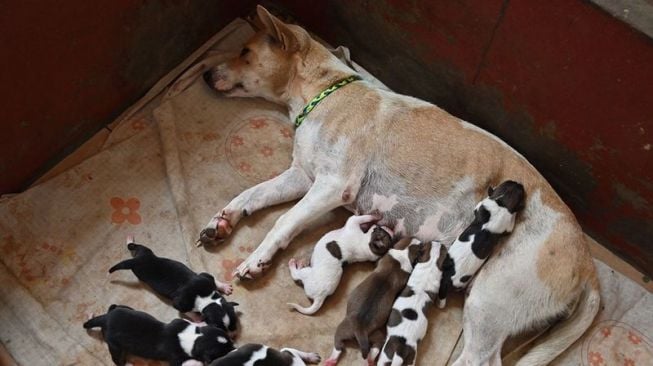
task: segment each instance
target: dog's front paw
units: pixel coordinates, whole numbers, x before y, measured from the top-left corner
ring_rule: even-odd
[[[240,279],[253,279],[260,276],[264,270],[265,270],[269,267],[270,261],[258,256],[255,252],[237,267],[233,274],[234,277],[238,277]]]
[[[214,217],[208,225],[201,231],[197,244],[200,245],[207,244],[211,244],[216,242],[220,242],[226,239],[231,233],[233,229],[231,223],[226,218],[222,217]]]

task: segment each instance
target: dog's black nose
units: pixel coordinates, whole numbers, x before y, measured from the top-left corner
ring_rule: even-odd
[[[208,85],[212,87],[213,87],[213,74],[211,70],[208,70],[210,71],[206,71],[203,75],[203,78]]]

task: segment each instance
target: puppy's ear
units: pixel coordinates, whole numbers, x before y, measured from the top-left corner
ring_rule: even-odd
[[[488,186],[487,195],[490,196],[493,194],[494,190],[495,189],[491,186]]]
[[[292,53],[307,49],[310,43],[310,37],[306,31],[295,25],[289,25],[283,22],[271,14],[263,6],[257,5],[257,24],[260,24],[264,30],[281,43],[283,49]]]
[[[445,265],[451,265],[454,263],[448,263],[446,262],[451,262],[451,260],[447,261],[448,256],[448,252],[447,248],[443,245],[440,245],[439,257],[438,258],[436,262],[437,267],[442,271],[445,269]]]
[[[429,262],[430,258],[430,251],[431,253],[432,242],[427,242],[422,245],[422,247],[421,252],[417,261],[421,263]]]
[[[239,306],[239,303],[235,302],[229,302],[229,303],[232,307],[236,307]]]

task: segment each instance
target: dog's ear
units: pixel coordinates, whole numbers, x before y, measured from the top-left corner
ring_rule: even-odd
[[[263,6],[257,5],[257,23],[274,38],[281,43],[283,49],[292,53],[300,51],[308,48],[310,41],[310,37],[307,32],[297,26],[286,24],[271,14]]]
[[[443,245],[441,243],[440,248],[439,255],[437,260],[436,263],[437,268],[441,270],[442,271],[444,270],[446,265],[448,265],[447,261],[448,257],[449,257],[447,248]],[[451,261],[450,257],[448,261]]]
[[[487,194],[488,196],[492,196],[493,192],[494,192],[494,188],[492,186],[488,186]]]
[[[236,307],[239,306],[239,303],[235,302],[229,302],[229,303],[232,307]]]

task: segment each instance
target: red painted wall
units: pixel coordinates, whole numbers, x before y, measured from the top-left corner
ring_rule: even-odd
[[[599,241],[650,275],[653,271],[653,208],[653,41],[590,3],[581,1],[489,0],[434,1],[430,0],[330,1],[316,3],[293,0],[278,0],[281,9],[295,15],[299,21],[334,45],[342,44],[351,48],[353,57],[395,90],[434,102],[456,115],[495,133],[520,151],[545,175],[575,212],[585,229]]]
[[[32,180],[115,117],[147,91],[154,83],[226,24],[253,6],[253,1],[223,0],[144,0],[48,1],[8,0],[0,5],[0,102],[2,106],[2,128],[0,134],[0,194],[22,190]]]

